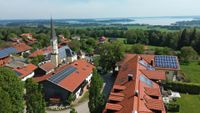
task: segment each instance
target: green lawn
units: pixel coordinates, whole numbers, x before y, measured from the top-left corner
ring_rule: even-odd
[[[181,69],[184,73],[186,77],[186,79],[188,79],[192,82],[196,83],[200,83],[200,65],[198,65],[198,62],[193,62],[188,65],[181,65]]]
[[[177,102],[180,106],[180,112],[178,113],[200,113],[200,95],[195,95],[181,94],[181,98],[177,100]]]

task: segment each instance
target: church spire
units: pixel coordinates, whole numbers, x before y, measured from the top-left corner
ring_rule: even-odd
[[[54,40],[52,39],[57,39],[56,33],[53,25],[53,20],[51,16],[51,39]]]
[[[53,24],[53,20],[51,17],[51,24],[50,22],[51,26],[51,41],[52,49],[51,58],[51,62],[57,67],[59,62],[58,59],[59,59],[58,56],[59,58],[58,53],[59,53],[58,48],[58,43],[56,34]]]

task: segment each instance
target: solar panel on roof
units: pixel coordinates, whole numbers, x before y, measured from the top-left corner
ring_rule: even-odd
[[[0,58],[6,57],[10,55],[11,54],[17,53],[19,52],[15,49],[17,48],[10,47],[8,48],[6,48],[0,51]]]
[[[156,55],[154,61],[155,59],[155,65],[156,67],[167,68],[178,68],[177,60],[175,56],[168,56],[160,55]]]
[[[140,60],[139,63],[144,66],[149,70],[155,70],[155,68],[147,63],[143,60]]]
[[[65,69],[58,73],[57,73],[48,79],[50,81],[57,84],[58,83],[69,75],[77,70],[75,67],[71,66],[70,66]]]
[[[153,86],[153,82],[147,78],[143,75],[141,75],[140,78],[140,80],[146,84],[147,85],[151,87]]]

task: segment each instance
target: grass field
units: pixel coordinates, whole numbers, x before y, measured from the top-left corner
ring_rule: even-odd
[[[195,95],[181,94],[181,98],[177,100],[177,102],[180,106],[180,112],[178,113],[200,113],[200,106],[199,108],[200,104],[200,95]]]
[[[181,69],[185,74],[187,80],[188,78],[191,82],[196,83],[200,83],[200,65],[198,65],[198,62],[193,62],[188,65],[181,65]]]

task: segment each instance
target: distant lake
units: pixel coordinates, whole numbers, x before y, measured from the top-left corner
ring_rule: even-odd
[[[122,23],[125,24],[142,24],[157,25],[170,25],[179,21],[191,21],[195,19],[191,18],[173,18],[167,17],[169,18],[137,18],[139,19],[135,18],[134,20],[136,21],[126,22],[128,23]]]
[[[140,17],[122,18],[117,18],[93,19],[55,19],[55,23],[56,23],[60,25],[77,24],[98,24],[102,25],[119,24],[140,24],[157,25],[169,25],[173,24],[177,22],[184,21],[190,21],[198,19],[200,19],[200,17],[197,17],[190,16],[186,17]],[[34,20],[0,20],[0,24],[5,25],[9,24],[14,25],[28,25],[33,24],[37,25],[38,24],[47,25],[49,24],[49,20],[47,19],[38,19]]]

